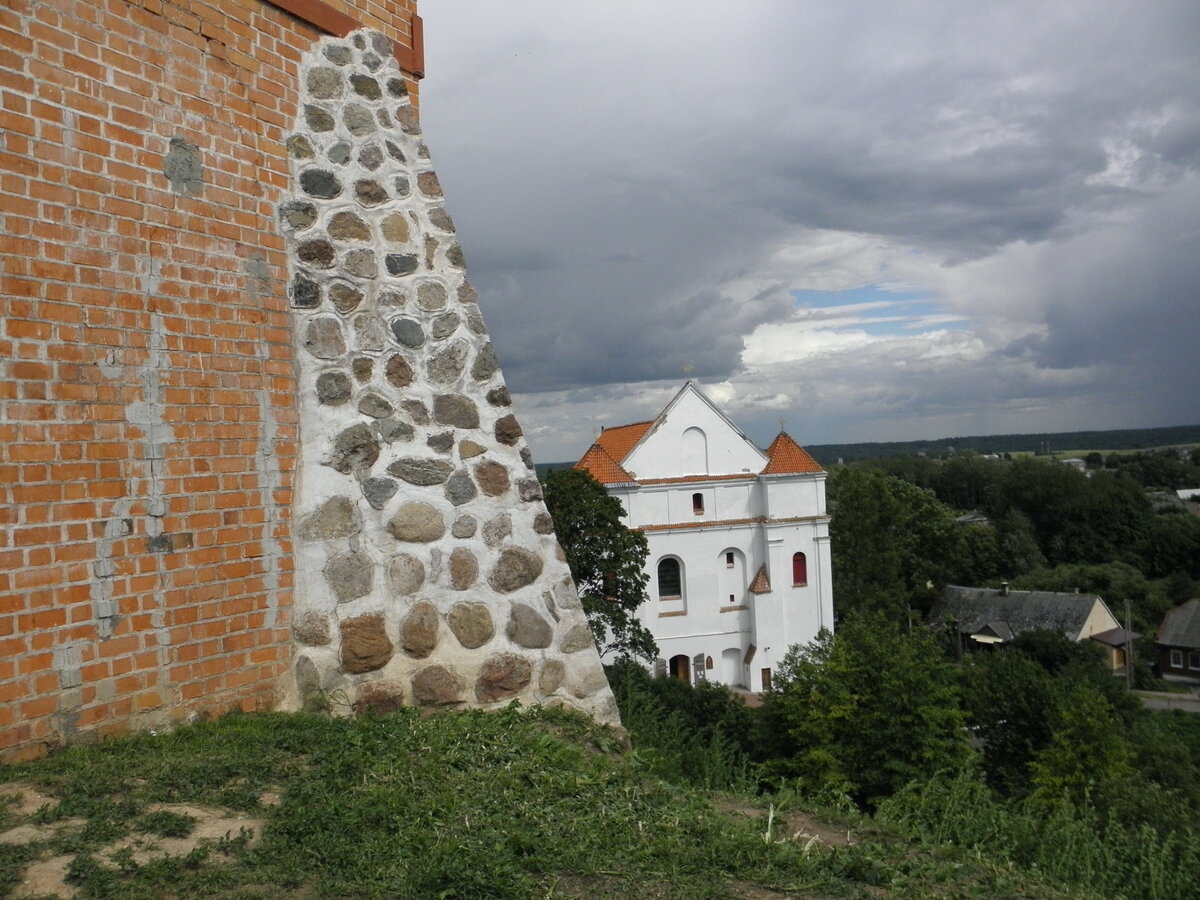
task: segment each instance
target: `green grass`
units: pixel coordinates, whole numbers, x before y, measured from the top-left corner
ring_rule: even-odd
[[[774,798],[782,815],[766,818],[716,811],[711,794],[662,780],[639,752],[622,754],[612,733],[573,713],[509,709],[497,713],[457,712],[423,716],[412,710],[352,720],[309,714],[236,715],[154,736],[144,734],[96,745],[76,746],[34,763],[0,769],[0,782],[21,779],[60,801],[36,817],[42,824],[63,826],[55,837],[33,846],[0,846],[0,896],[8,895],[32,855],[70,854],[70,875],[82,898],[357,898],[692,898],[813,896],[872,897],[1074,897],[1006,864],[989,862],[955,848],[915,852],[911,836],[843,812],[830,814],[833,830],[854,832],[856,846],[824,849],[790,833],[782,814],[796,798]],[[183,836],[194,826],[188,816],[151,809],[152,804],[184,803],[228,808],[266,820],[264,835],[252,846],[244,833],[184,856],[139,863],[132,852],[104,853],[116,840]],[[279,797],[277,805],[259,803],[268,790]],[[736,802],[747,808],[757,802],[743,794]]]

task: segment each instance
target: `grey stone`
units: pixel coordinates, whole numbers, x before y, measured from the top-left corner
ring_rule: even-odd
[[[349,104],[343,109],[342,119],[346,127],[352,135],[361,136],[373,133],[377,130],[376,121],[370,110],[359,104]]]
[[[391,498],[399,490],[396,482],[390,479],[375,477],[371,477],[363,480],[360,485],[364,496],[373,508],[382,509]]]
[[[463,647],[467,649],[477,649],[490,641],[495,636],[495,626],[488,606],[482,602],[457,603],[447,615],[447,622],[452,632]]]
[[[444,207],[437,207],[430,210],[428,213],[431,224],[436,228],[444,232],[453,233],[455,230],[452,220]]]
[[[304,309],[310,309],[319,307],[321,300],[321,288],[319,284],[298,274],[291,283],[290,291],[293,307]]]
[[[427,365],[427,377],[431,383],[441,385],[449,385],[458,380],[464,371],[469,350],[468,345],[463,341],[456,341],[429,358]]]
[[[306,350],[315,357],[319,359],[335,359],[343,355],[346,351],[346,345],[340,322],[336,319],[325,316],[311,319],[305,330],[303,344]]]
[[[426,236],[424,241],[425,253],[425,265],[427,269],[433,269],[435,266],[435,260],[436,252],[439,246],[438,242],[433,236]]]
[[[384,239],[391,243],[404,244],[410,240],[410,229],[408,219],[401,213],[397,212],[389,215],[382,221],[380,229]]]
[[[458,330],[461,321],[458,315],[454,313],[446,313],[436,317],[433,321],[431,328],[432,337],[436,340],[442,340],[448,337]]]
[[[386,130],[391,130],[393,125],[390,115],[386,108],[378,108],[376,111],[376,116],[381,127]]]
[[[429,412],[424,403],[418,400],[405,400],[400,404],[404,410],[416,424],[425,425],[430,423],[430,417]]]
[[[468,473],[460,471],[455,473],[448,479],[445,491],[445,495],[451,504],[458,506],[468,502],[477,496],[477,490],[475,485]]]
[[[425,567],[421,560],[414,556],[407,554],[400,554],[393,558],[389,566],[389,578],[395,592],[402,596],[408,596],[414,594],[423,587],[426,577]]]
[[[511,397],[506,386],[502,385],[489,391],[486,396],[488,403],[494,407],[503,408],[511,405]]]
[[[509,414],[496,421],[494,428],[494,433],[497,441],[502,444],[509,445],[515,445],[523,434],[522,430],[514,415]]]
[[[438,459],[429,459],[418,457],[404,457],[390,464],[387,468],[389,474],[415,485],[424,486],[445,483],[453,470],[451,463]]]
[[[372,315],[360,315],[353,320],[352,325],[355,337],[355,346],[359,351],[378,352],[386,347],[386,329],[381,320]]]
[[[365,50],[367,46],[366,39],[364,35],[360,33],[356,33],[351,37],[351,42],[355,48],[361,51]]]
[[[304,230],[314,224],[317,218],[317,210],[315,205],[307,202],[296,201],[284,205],[281,210],[282,217],[289,227],[295,230]]]
[[[388,522],[388,530],[397,541],[420,543],[427,543],[438,540],[445,534],[445,525],[441,513],[434,507],[421,501],[411,501],[402,505]]]
[[[401,199],[405,199],[409,197],[411,192],[411,186],[408,178],[403,176],[396,176],[393,180],[393,185],[397,198]]]
[[[312,196],[322,199],[333,199],[341,194],[343,187],[338,178],[331,172],[319,169],[310,169],[300,173],[300,184],[303,191]]]
[[[388,383],[397,388],[406,387],[412,383],[414,376],[412,368],[405,358],[397,354],[390,357],[385,364],[384,374]]]
[[[373,360],[368,357],[357,357],[352,360],[351,366],[354,379],[360,383],[365,383],[371,379],[373,372]],[[361,347],[363,342],[359,341],[359,349],[371,349]]]
[[[385,289],[379,291],[377,298],[378,306],[385,311],[392,309],[403,307],[406,303],[408,298],[404,292],[399,290]]]
[[[399,441],[405,442],[413,440],[415,433],[413,427],[409,424],[391,419],[379,419],[371,424],[372,429],[379,435],[380,439],[389,444]]]
[[[199,148],[180,137],[173,137],[170,141],[168,151],[164,159],[163,173],[167,178],[174,193],[188,197],[200,195],[203,187],[203,170]]]
[[[378,83],[374,78],[359,74],[351,74],[350,79],[351,85],[355,93],[369,100],[379,100],[382,96],[382,92]]]
[[[542,499],[542,493],[540,484],[536,478],[527,478],[518,482],[518,496],[522,502],[532,502]]]
[[[444,706],[462,702],[464,683],[453,671],[442,665],[430,665],[416,672],[411,681],[413,697],[418,706]]]
[[[542,596],[543,604],[551,617],[556,623],[560,621],[560,614],[554,602],[553,595],[550,591],[543,591]]]
[[[396,77],[392,77],[387,80],[386,86],[388,94],[392,97],[397,99],[402,98],[408,94],[408,90],[406,85],[402,78]]]
[[[311,513],[303,518],[297,531],[301,540],[311,541],[320,540],[333,540],[359,534],[361,530],[361,519],[357,508],[353,501],[342,495],[327,500]]]
[[[391,141],[385,141],[385,147],[389,156],[396,161],[401,163],[405,163],[406,159],[401,148]]]
[[[305,105],[304,110],[305,120],[308,127],[313,132],[322,133],[332,131],[336,126],[334,118],[327,110],[315,105]]]
[[[434,396],[433,409],[433,418],[437,423],[463,428],[478,428],[480,421],[478,411],[473,401],[461,394],[442,394]]]
[[[460,458],[464,460],[476,457],[486,452],[486,448],[482,445],[469,439],[463,439],[459,444],[459,452]]]
[[[429,447],[439,452],[445,453],[451,450],[454,445],[454,436],[452,432],[441,432],[428,437],[426,442]]]
[[[382,64],[382,60],[374,54],[365,54],[362,61],[364,67],[373,72],[377,70]]]
[[[512,519],[510,513],[502,512],[488,520],[483,526],[482,535],[485,544],[490,547],[496,547],[512,535]]]
[[[350,380],[342,371],[322,372],[316,380],[316,390],[319,403],[334,406],[343,404],[351,397],[352,385]]]
[[[327,228],[328,234],[336,240],[370,240],[372,236],[370,226],[361,218],[353,212],[344,211],[336,214],[331,219]]]
[[[324,577],[332,589],[338,601],[344,603],[366,595],[372,588],[374,567],[370,556],[362,552],[353,552],[336,556],[329,560],[323,570]]]
[[[418,145],[418,158],[421,159],[426,160],[430,159],[430,153],[426,144],[423,142]]]
[[[446,289],[442,284],[435,282],[426,282],[419,285],[417,292],[417,301],[422,308],[428,311],[437,311],[445,308],[448,300]]]
[[[314,149],[311,143],[307,137],[303,135],[293,135],[288,138],[286,145],[289,156],[295,159],[307,159],[314,157]]]
[[[428,602],[422,601],[415,604],[400,624],[400,644],[403,651],[412,658],[423,659],[429,657],[437,646],[439,618],[436,608]]]
[[[494,497],[499,496],[507,491],[511,484],[507,468],[498,462],[488,460],[480,463],[474,467],[474,477],[480,488],[485,495]]]
[[[543,649],[550,646],[553,636],[553,629],[549,622],[531,607],[526,604],[517,602],[512,604],[509,621],[506,630],[506,635],[514,644],[529,649]]]
[[[473,305],[477,303],[478,299],[478,294],[475,288],[468,282],[464,280],[460,285],[457,292],[459,302],[465,305]]]
[[[583,608],[576,587],[571,577],[566,577],[554,586],[554,599],[558,608],[570,610]]]
[[[320,674],[315,664],[306,656],[299,656],[296,660],[294,668],[294,674],[297,691],[303,703],[307,704],[311,700],[321,695],[322,688]]]
[[[325,47],[323,52],[327,59],[336,65],[343,66],[351,62],[353,58],[352,52],[348,47],[338,44],[333,44]]]
[[[378,458],[381,449],[378,438],[366,423],[356,423],[341,432],[336,438],[331,452],[326,460],[325,464],[344,474],[369,469]]]
[[[341,74],[336,68],[320,67],[309,70],[307,77],[307,90],[311,96],[322,99],[332,99],[342,96],[344,88]]]
[[[446,260],[452,266],[458,268],[465,268],[465,257],[461,245],[457,243],[451,243],[446,250]]]
[[[465,590],[473,585],[478,577],[479,569],[478,562],[471,551],[460,546],[451,552],[449,566],[451,588],[457,590]]]
[[[570,628],[559,642],[559,650],[566,655],[582,651],[590,648],[594,648],[595,644],[593,635],[590,626],[585,623],[578,623]]]
[[[499,363],[492,345],[489,341],[480,350],[472,366],[471,375],[476,382],[483,382],[489,380],[499,369]]]
[[[335,309],[342,314],[348,314],[358,307],[364,298],[362,292],[350,285],[343,282],[337,282],[329,287],[329,297]]]
[[[363,395],[360,399],[357,407],[359,412],[374,418],[385,418],[391,415],[394,411],[391,403],[381,396],[372,392]]]
[[[485,660],[475,686],[475,694],[477,701],[485,703],[496,702],[514,697],[529,686],[532,675],[532,668],[529,660],[515,654],[498,654]]]
[[[323,646],[328,644],[331,639],[328,616],[314,610],[307,610],[295,616],[292,626],[293,635],[299,642],[311,646]]]
[[[338,165],[345,165],[350,159],[351,149],[351,145],[344,141],[338,141],[331,146],[325,154],[328,160]]]
[[[391,321],[391,330],[395,340],[403,346],[415,349],[421,347],[425,342],[425,335],[421,324],[415,320],[407,318],[396,318]]]
[[[531,471],[535,470],[535,466],[530,448],[526,446],[520,450],[520,457],[526,468]]]
[[[418,260],[416,256],[411,254],[388,254],[385,258],[385,263],[388,273],[393,276],[404,276],[416,271],[418,267]]]
[[[481,315],[477,309],[470,309],[467,314],[467,322],[468,326],[473,333],[477,335],[486,337],[489,333]]]
[[[539,678],[539,691],[544,695],[549,695],[558,690],[562,683],[565,675],[565,664],[558,660],[547,660],[543,666]]]
[[[300,243],[296,249],[297,257],[301,262],[314,267],[325,268],[332,266],[335,258],[335,251],[333,246],[328,240],[316,239]]]
[[[406,134],[415,135],[420,133],[419,117],[416,111],[410,106],[403,106],[394,109],[394,117],[397,123]]]
[[[568,688],[575,697],[582,699],[590,696],[608,687],[608,682],[603,668],[597,656],[592,658],[574,661],[571,669],[567,674]]]
[[[391,41],[386,35],[376,31],[371,33],[370,38],[370,42],[371,46],[376,53],[385,58],[392,56],[395,50]]]
[[[383,152],[377,144],[370,144],[362,149],[359,154],[358,159],[360,165],[372,172],[378,169],[383,163],[384,159]]]
[[[383,614],[373,614],[347,619],[341,622],[341,662],[343,670],[350,674],[360,674],[382,668],[391,658],[394,652],[394,647],[386,632]]]
[[[476,533],[477,527],[477,521],[472,515],[463,515],[456,519],[451,526],[451,532],[454,537],[461,539],[470,538]]]
[[[349,275],[366,279],[372,279],[376,277],[378,272],[374,251],[367,249],[356,249],[347,253],[343,261],[342,268],[345,273]]]
[[[554,525],[552,517],[547,512],[540,512],[535,515],[533,523],[533,530],[539,534],[548,535],[554,533]]]
[[[373,207],[387,202],[389,197],[385,189],[376,181],[369,179],[361,179],[355,182],[354,190],[356,202],[365,207]]]
[[[436,199],[440,199],[443,195],[440,183],[435,173],[431,172],[425,172],[417,175],[417,187],[421,194],[428,198]]]

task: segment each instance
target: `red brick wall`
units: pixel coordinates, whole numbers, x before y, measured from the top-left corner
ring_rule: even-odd
[[[297,425],[283,245],[276,222],[276,204],[287,183],[286,136],[296,110],[298,57],[321,32],[263,0],[7,0],[0,7],[0,514],[0,756],[28,756],[64,740],[165,723],[199,712],[271,706],[288,663],[292,575],[289,511]],[[415,2],[332,2],[331,6],[407,45]],[[199,160],[199,182],[186,183],[187,166]],[[163,173],[170,155],[176,180]]]

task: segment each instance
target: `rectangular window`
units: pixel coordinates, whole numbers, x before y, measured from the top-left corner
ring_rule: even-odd
[[[762,668],[761,673],[762,689],[764,692],[770,690],[771,686],[771,677],[772,673],[770,668]]]
[[[735,564],[735,557],[733,551],[728,551],[725,555],[725,564],[727,568],[733,568]]]
[[[1173,668],[1183,668],[1183,654],[1181,650],[1172,649],[1170,652],[1170,666]]]
[[[1188,668],[1195,670],[1200,670],[1200,652],[1193,651],[1188,653]]]
[[[702,515],[704,512],[704,499],[702,493],[697,492],[692,495],[692,503],[693,513],[697,515]]]

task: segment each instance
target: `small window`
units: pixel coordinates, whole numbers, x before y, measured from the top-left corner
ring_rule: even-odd
[[[733,568],[735,565],[735,555],[733,551],[727,551],[725,554],[725,564],[727,568]]]
[[[1170,652],[1170,666],[1173,668],[1183,668],[1183,654],[1181,650],[1173,649]]]
[[[657,567],[658,585],[658,597],[666,599],[679,599],[682,595],[681,584],[682,586],[680,565],[678,560],[670,557],[666,557],[660,561]]]
[[[1195,670],[1200,670],[1200,652],[1193,651],[1188,653],[1188,668]]]
[[[714,669],[714,661],[712,656],[706,656],[705,663],[705,667],[708,671]]]
[[[702,493],[697,492],[692,495],[692,505],[693,513],[697,515],[703,515],[704,511],[704,498]]]
[[[729,605],[735,605],[736,601],[735,600],[735,596],[734,594],[730,594],[728,595],[729,601]]]
[[[770,668],[762,668],[761,672],[762,692],[770,691],[771,687],[771,681],[772,673]]]
[[[792,556],[792,564],[793,586],[802,586],[807,585],[807,565],[805,553],[797,552]]]

